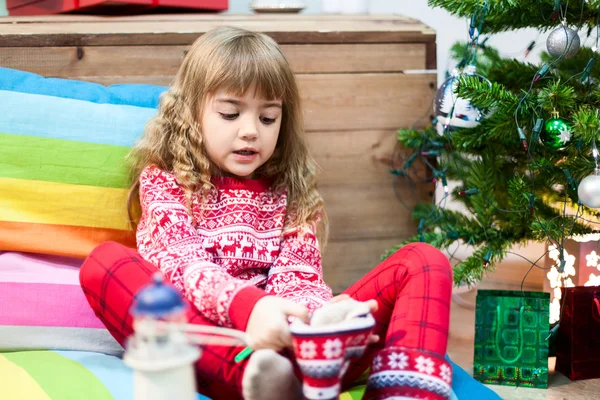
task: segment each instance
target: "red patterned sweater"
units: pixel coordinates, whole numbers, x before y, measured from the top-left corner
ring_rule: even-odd
[[[200,205],[199,195],[194,195],[192,208],[195,227],[187,211],[184,193],[173,175],[150,165],[140,175],[140,196],[142,215],[137,232],[138,249],[143,258],[157,266],[170,280],[200,311],[207,319],[219,325],[245,330],[253,305],[267,293],[306,305],[311,312],[332,298],[332,292],[322,279],[321,257],[314,231],[311,227],[289,227],[286,221],[287,196],[270,190],[268,181],[213,177],[215,187]]]

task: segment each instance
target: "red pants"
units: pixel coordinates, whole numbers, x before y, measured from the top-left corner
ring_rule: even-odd
[[[380,343],[370,346],[363,356],[351,365],[344,378],[344,388],[349,387],[370,365],[375,353],[385,346],[400,346],[434,354],[442,357],[446,354],[452,281],[452,271],[447,259],[438,249],[423,243],[414,243],[404,247],[388,258],[344,292],[359,301],[377,299],[380,308],[374,314],[377,323],[374,333],[381,337]],[[132,332],[132,320],[128,313],[136,292],[150,281],[157,268],[141,258],[136,251],[109,241],[97,247],[90,255],[81,268],[80,277],[81,285],[92,308],[118,342],[125,346],[125,340]],[[236,364],[233,358],[244,348],[219,346],[202,346],[202,355],[196,366],[198,391],[214,399],[232,399],[241,398],[241,381],[247,360]],[[188,313],[189,323],[207,325],[213,324],[201,316],[191,303]],[[284,354],[293,360],[291,352]]]

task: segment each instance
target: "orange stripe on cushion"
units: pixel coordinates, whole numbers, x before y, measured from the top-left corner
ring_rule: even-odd
[[[98,244],[107,241],[115,241],[132,248],[136,248],[135,239],[135,233],[131,231],[61,225],[27,223],[0,221],[0,250],[32,252],[81,258],[85,258]]]

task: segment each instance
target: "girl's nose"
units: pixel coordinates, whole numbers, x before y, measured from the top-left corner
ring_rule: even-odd
[[[247,118],[244,122],[239,132],[239,134],[242,139],[249,140],[253,140],[257,138],[258,136],[258,129],[257,124],[253,119]]]

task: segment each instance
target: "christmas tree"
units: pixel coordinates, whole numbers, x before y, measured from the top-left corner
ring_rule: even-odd
[[[514,245],[537,241],[554,245],[561,255],[560,263],[564,266],[563,243],[569,237],[593,232],[600,213],[600,174],[596,144],[600,144],[599,118],[600,96],[600,70],[596,68],[600,1],[569,0],[491,0],[429,0],[430,6],[441,7],[453,14],[468,19],[470,42],[453,46],[452,55],[459,62],[454,72],[435,94],[433,123],[425,130],[401,129],[398,135],[399,143],[410,151],[392,171],[400,177],[409,175],[419,160],[428,166],[435,181],[444,187],[446,194],[431,203],[419,203],[412,212],[418,227],[418,234],[397,246],[416,241],[427,242],[439,248],[446,248],[458,241],[475,247],[473,254],[454,266],[455,283],[469,285],[478,281],[501,260]],[[539,65],[503,57],[485,42],[491,34],[525,27],[535,27],[550,33]],[[449,196],[464,205],[467,212],[454,211],[443,207]],[[449,180],[460,182],[455,190],[447,190]],[[587,38],[592,48],[580,46]],[[530,42],[527,52],[535,46]]]

